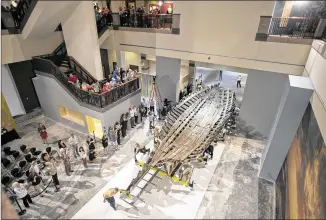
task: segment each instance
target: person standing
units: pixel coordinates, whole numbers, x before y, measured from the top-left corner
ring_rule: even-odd
[[[145,117],[145,107],[141,105],[139,106],[140,118],[141,123],[143,121],[143,117]]]
[[[221,69],[219,72],[219,80],[222,81],[223,75],[222,77],[223,71]]]
[[[93,161],[96,157],[95,146],[95,142],[93,138],[94,137],[89,136],[86,142],[88,145],[89,161],[92,162],[93,162]]]
[[[32,173],[34,175],[40,175],[40,170],[38,165],[36,161],[35,160],[31,162],[31,167],[29,169],[29,173]]]
[[[104,154],[107,155],[108,153],[108,138],[106,134],[104,133],[102,137],[102,145],[104,149]]]
[[[138,114],[139,110],[135,105],[133,108],[135,120],[135,127],[138,123],[138,116],[139,112]]]
[[[78,154],[78,140],[77,136],[73,133],[71,133],[71,137],[68,140],[69,143],[72,148],[72,149],[74,156],[75,160],[79,155]]]
[[[241,84],[242,76],[239,74],[237,77],[237,88],[241,88]]]
[[[120,140],[121,132],[121,124],[120,126],[119,122],[116,122],[115,126],[115,130],[117,137],[117,142],[119,146],[121,144]]]
[[[79,150],[79,155],[82,160],[84,167],[87,168],[87,161],[86,157],[87,157],[86,153],[84,149],[84,147],[80,146],[78,152]]]
[[[61,139],[60,141],[59,139],[58,145],[59,143],[60,153],[61,159],[62,159],[64,164],[65,170],[67,176],[70,176],[70,172],[73,172],[71,168],[70,160],[69,155],[69,154],[68,150],[66,146]]]
[[[56,189],[55,188],[55,192],[58,192],[59,190],[58,186],[60,185],[57,175],[57,169],[53,161],[51,162],[45,162],[45,165],[46,169],[52,177],[52,179]]]
[[[18,199],[22,199],[25,207],[28,208],[29,208],[29,204],[33,204],[33,202],[26,188],[26,184],[22,183],[14,182],[12,185],[12,187],[14,191],[17,196]]]
[[[126,135],[126,130],[124,122],[125,120],[125,116],[123,113],[120,118],[121,131],[123,139]]]
[[[150,100],[150,110],[152,113],[156,113],[154,112],[155,110],[155,102],[153,98]]]
[[[49,145],[48,141],[47,140],[48,136],[47,134],[46,127],[41,123],[39,123],[38,131],[42,140],[43,140],[43,143]]]
[[[143,107],[145,112],[143,117],[147,117],[148,109],[148,102],[144,99],[146,98],[143,98],[141,104]]]
[[[129,108],[130,123],[131,127],[132,128],[136,127],[135,126],[134,122],[135,124],[134,112],[133,108]]]
[[[104,201],[103,201],[105,204],[106,200],[115,211],[116,211],[115,200],[114,196],[119,192],[119,189],[117,188],[113,188],[106,190],[103,195]]]
[[[45,188],[45,187],[42,181],[42,177],[36,174],[30,173],[29,172],[28,179],[28,180],[32,185],[36,191],[40,194],[42,193]],[[42,197],[43,197],[43,195],[39,195]]]
[[[110,126],[109,125],[108,132],[108,136],[110,140],[110,141],[114,147],[115,145],[116,147],[117,143],[115,132],[114,132],[112,127]]]
[[[126,113],[125,115],[124,113],[123,124],[120,125],[123,126],[124,132],[125,137],[126,135],[128,124],[128,113]]]
[[[154,128],[154,114],[151,112],[149,112],[149,116],[150,128],[149,126],[150,130],[153,128]]]

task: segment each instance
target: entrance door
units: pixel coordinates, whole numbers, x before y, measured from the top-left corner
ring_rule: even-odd
[[[86,115],[86,119],[88,128],[89,134],[92,135],[94,134],[96,138],[102,139],[103,135],[103,129],[101,120],[96,119],[92,117]]]

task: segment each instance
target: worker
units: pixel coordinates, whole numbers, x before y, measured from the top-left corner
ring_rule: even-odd
[[[109,202],[110,206],[116,211],[115,200],[114,196],[119,192],[119,189],[117,188],[111,188],[107,190],[106,190],[103,195],[104,201],[103,200],[104,204],[106,201]]]
[[[179,170],[179,180],[183,180],[184,177],[185,180],[184,181],[188,182],[189,184],[193,170],[193,166],[187,161],[186,161]]]
[[[150,149],[146,149],[145,146],[142,146],[138,143],[136,143],[134,149],[134,155],[136,164],[138,162],[136,157],[139,152],[143,154],[146,154],[147,152],[150,153]]]

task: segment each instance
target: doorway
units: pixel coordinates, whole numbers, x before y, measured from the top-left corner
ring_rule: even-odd
[[[86,115],[86,119],[88,128],[88,131],[90,135],[95,135],[96,138],[102,139],[103,135],[103,128],[101,120],[99,120],[97,119]]]

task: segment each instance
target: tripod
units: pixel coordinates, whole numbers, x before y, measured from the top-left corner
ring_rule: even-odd
[[[157,111],[159,115],[159,119],[161,119],[161,111],[163,108],[163,104],[160,92],[156,83],[156,76],[153,76],[153,82],[152,87],[151,94],[149,98],[151,104],[154,99],[156,102],[156,108],[158,109]],[[154,114],[153,118],[154,118],[152,127],[153,126],[154,128],[155,118],[155,111],[154,109]]]
[[[158,87],[156,83],[156,76],[153,77],[153,82],[151,92],[150,99],[149,97],[150,103],[153,99],[154,100],[156,101],[157,109],[158,107],[159,119],[160,117],[160,112],[163,108],[163,104],[162,100]]]

